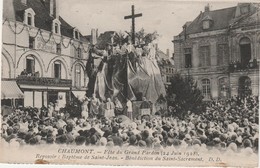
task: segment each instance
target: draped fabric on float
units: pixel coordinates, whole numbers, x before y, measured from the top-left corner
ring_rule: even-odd
[[[157,102],[156,101],[159,97],[161,95],[165,96],[166,94],[165,88],[163,83],[162,80],[160,70],[155,59],[151,60],[146,57],[142,57],[140,61],[140,64],[137,64],[137,68],[136,72],[129,61],[128,64],[128,82],[136,95],[140,91],[145,98],[153,103]]]
[[[133,53],[122,55],[112,56],[108,62],[103,63],[102,68],[99,70],[95,84],[95,92],[103,101],[107,97],[118,97],[121,102],[126,102],[126,98],[132,100],[136,100],[137,94],[142,93],[142,96],[153,103],[155,103],[158,98],[161,95],[165,96],[166,94],[165,88],[162,80],[160,70],[155,59],[150,59],[146,57],[137,58]],[[129,59],[129,54],[131,54],[132,54],[131,59]]]

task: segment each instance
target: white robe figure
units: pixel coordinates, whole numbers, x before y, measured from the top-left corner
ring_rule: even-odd
[[[115,107],[114,103],[112,102],[110,98],[109,99],[108,97],[107,102],[105,106],[105,117],[108,118],[114,117],[115,115],[114,111]]]
[[[89,115],[88,112],[88,100],[85,100],[82,105],[82,110],[81,114],[84,119],[87,119]]]

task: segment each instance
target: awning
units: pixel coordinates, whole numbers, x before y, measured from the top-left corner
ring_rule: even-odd
[[[78,100],[83,100],[86,94],[86,91],[72,91],[72,92],[76,98],[80,99]]]
[[[18,86],[16,82],[17,81],[1,81],[1,99],[16,99],[23,98],[23,93]]]
[[[63,87],[49,86],[44,86],[30,85],[22,85],[24,84],[20,85],[20,88],[24,89],[28,89],[41,90],[70,90],[70,87]]]

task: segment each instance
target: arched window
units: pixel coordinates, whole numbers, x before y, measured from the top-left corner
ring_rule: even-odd
[[[35,13],[32,8],[29,8],[25,10],[24,13],[24,23],[31,26],[35,26],[35,20],[34,22],[35,17]]]
[[[240,47],[240,52],[241,64],[242,68],[246,68],[248,66],[249,62],[251,59],[251,42],[249,38],[245,37],[243,37],[240,41],[239,43]]]
[[[211,95],[211,93],[210,80],[208,79],[203,79],[202,82],[202,93],[205,99],[210,99]]]
[[[228,88],[229,90],[228,83],[228,78],[226,77],[222,77],[224,78],[220,78],[219,81],[219,97],[224,98],[228,97]]]
[[[60,80],[61,76],[61,62],[59,61],[55,61],[54,64],[54,78],[59,78]]]
[[[56,22],[55,24],[55,33],[58,33],[59,31],[59,26]]]
[[[35,72],[35,58],[32,56],[27,56],[26,59],[26,74],[30,76],[34,74]]]
[[[81,88],[81,65],[77,64],[75,67],[75,87],[77,88]]]
[[[27,17],[27,21],[28,25],[32,26],[32,14],[30,13],[28,13]]]
[[[60,34],[61,30],[60,32],[60,27],[61,23],[58,19],[54,19],[52,25],[52,32],[54,32],[56,34]]]
[[[74,28],[73,31],[73,35],[74,39],[80,40],[80,34],[78,29],[76,28]]]

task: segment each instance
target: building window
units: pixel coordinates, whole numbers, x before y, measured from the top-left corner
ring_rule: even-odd
[[[79,31],[75,28],[74,27],[73,33],[74,39],[80,40],[80,36]]]
[[[26,60],[26,73],[29,75],[33,75],[35,71],[35,59],[32,57],[27,57]]]
[[[56,22],[55,24],[55,33],[58,33],[59,31],[59,26]]]
[[[52,27],[53,25],[52,29],[52,33],[53,32],[56,34],[60,34],[60,24],[61,24],[59,20],[58,19],[54,19],[53,22]]]
[[[77,64],[75,67],[75,86],[76,88],[80,88],[81,86],[81,66]]]
[[[251,42],[249,38],[245,37],[241,39],[239,43],[240,47],[240,51],[241,65],[243,69],[247,67],[249,63],[249,62],[251,59]]]
[[[203,29],[205,30],[210,28],[210,20],[207,20],[203,21]]]
[[[218,47],[218,55],[217,59],[218,65],[226,65],[228,62],[229,54],[227,53],[229,53],[228,49],[228,45],[226,44],[219,44]]]
[[[32,16],[29,12],[27,16],[27,21],[28,25],[32,26]]]
[[[192,66],[192,57],[191,48],[186,48],[185,50],[184,48],[185,58],[185,68],[191,68]]]
[[[60,80],[61,76],[61,63],[59,62],[54,62],[54,78],[59,78]]]
[[[75,38],[78,39],[79,39],[78,34],[78,32],[75,32]]]
[[[35,24],[34,18],[35,20],[35,12],[31,9],[33,8],[28,8],[30,9],[26,9],[24,12],[24,21],[23,22],[28,25],[33,26],[35,26],[34,22]]]
[[[208,79],[203,79],[202,82],[202,93],[205,99],[210,99],[211,95],[210,80]]]
[[[61,44],[57,44],[56,47],[56,52],[57,54],[61,54]]]
[[[210,57],[210,53],[209,46],[203,46],[201,47],[200,48],[200,65],[201,67],[210,66],[211,62]]]
[[[224,77],[222,78],[220,78],[219,81],[219,97],[224,98],[228,97],[228,87],[229,89],[228,84],[228,78]]]
[[[29,37],[29,47],[30,49],[34,49],[35,43],[35,39],[33,37]]]

